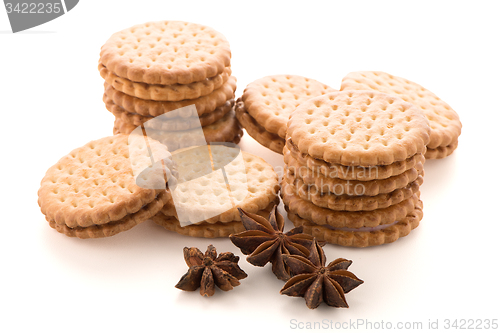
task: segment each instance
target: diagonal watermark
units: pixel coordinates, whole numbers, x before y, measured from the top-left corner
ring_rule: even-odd
[[[40,25],[55,19],[65,14],[72,9],[78,4],[79,0],[4,0],[4,4],[13,33],[29,29]]]
[[[134,176],[138,186],[149,188],[164,189],[168,186],[176,212],[177,218],[182,226],[200,222],[219,215],[237,206],[248,196],[248,190],[245,164],[241,150],[235,143],[207,143],[205,137],[195,105],[190,105],[167,113],[149,120],[132,131],[129,136],[129,153]],[[168,146],[180,147],[172,152],[168,152]],[[163,182],[157,181],[163,174]]]

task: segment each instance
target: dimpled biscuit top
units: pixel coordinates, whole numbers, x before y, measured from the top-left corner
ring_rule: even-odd
[[[251,83],[246,87],[242,97],[246,111],[261,125],[269,132],[276,134],[285,139],[286,126],[290,113],[301,103],[308,99],[328,93],[328,92],[337,91],[315,80],[295,75],[274,75],[261,78]]]
[[[428,147],[432,149],[442,146],[447,146],[457,141],[462,126],[457,113],[446,103],[433,93],[421,86],[411,81],[382,72],[372,71],[350,72],[342,81],[341,90],[374,90],[397,96],[421,109],[429,121],[431,129]]]
[[[143,188],[137,185],[133,172],[138,168],[142,170],[150,164],[150,150],[155,157],[167,158],[171,157],[165,146],[149,139],[149,148],[139,140],[129,142],[129,135],[116,135],[93,141],[74,150],[62,158],[53,166],[49,168],[41,182],[41,186],[38,193],[39,198],[38,202],[44,215],[49,219],[60,225],[64,224],[71,228],[105,224],[109,222],[120,220],[129,214],[135,213],[148,203],[153,201],[160,192],[165,190]],[[149,174],[140,177],[155,177],[150,179],[152,185],[158,181],[165,183],[163,177],[156,179],[158,175]],[[148,179],[140,179],[144,183],[148,183]]]
[[[300,152],[331,163],[368,166],[373,165],[385,165],[404,160],[413,155],[424,152],[429,139],[430,128],[427,120],[420,109],[408,103],[397,97],[374,91],[344,91],[331,93],[311,99],[301,104],[291,115],[288,124],[287,135],[297,147]]]
[[[205,221],[209,223],[239,221],[240,217],[237,207],[253,213],[266,208],[276,198],[279,188],[278,177],[272,166],[259,157],[235,148],[227,147],[223,145],[210,145],[212,163],[208,160],[206,146],[178,150],[173,153],[179,171],[179,182],[172,194],[177,210],[182,209],[187,215],[191,216],[190,221],[195,223]],[[162,211],[167,215],[173,215],[172,211],[168,209]],[[220,169],[224,169],[225,176]]]
[[[107,42],[102,46],[100,60],[103,65],[118,76],[134,81],[155,84],[171,85],[176,83],[187,84],[212,77],[223,72],[226,66],[230,65],[231,54],[229,44],[223,35],[209,27],[192,23],[177,21],[161,21],[140,24],[113,34]]]

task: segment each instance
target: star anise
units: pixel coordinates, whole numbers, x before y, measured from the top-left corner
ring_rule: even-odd
[[[284,223],[284,219],[282,215],[278,213],[276,205],[270,212],[268,221],[259,215],[248,213],[239,208],[240,217],[246,231],[228,236],[235,246],[240,248],[243,254],[247,255],[247,261],[253,265],[258,266],[265,266],[268,262],[272,262],[272,270],[277,278],[285,281],[290,278],[289,270],[283,260],[283,254],[289,254],[308,257],[313,237],[307,234],[302,233],[303,227],[297,227],[283,234]]]
[[[199,287],[201,296],[212,296],[215,291],[215,285],[224,291],[228,291],[241,284],[237,281],[248,276],[238,265],[239,257],[230,252],[226,252],[220,253],[217,257],[217,251],[213,245],[209,245],[204,255],[197,247],[184,247],[183,251],[185,260],[189,268],[188,272],[182,276],[180,280],[175,287],[187,291],[196,291]]]
[[[337,259],[330,263],[325,268],[326,257],[321,247],[320,247],[315,240],[308,257],[293,255],[284,255],[284,259],[290,270],[293,275],[286,283],[279,293],[290,296],[305,297],[306,305],[311,309],[317,308],[323,300],[328,306],[349,308],[344,295],[364,282],[359,279],[352,273],[346,270],[353,262],[342,258]]]

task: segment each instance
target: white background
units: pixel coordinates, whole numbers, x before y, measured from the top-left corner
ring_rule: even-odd
[[[498,154],[500,78],[499,1],[417,1],[329,1],[273,2],[163,1],[83,0],[69,13],[49,23],[12,35],[5,10],[0,6],[1,173],[2,218],[0,233],[0,331],[5,332],[111,332],[234,331],[293,330],[294,324],[318,321],[348,322],[363,319],[373,323],[422,322],[425,329],[431,319],[443,329],[446,319],[500,319],[498,274],[499,235]],[[335,309],[323,305],[314,311],[306,308],[304,300],[278,294],[284,283],[274,278],[270,269],[251,266],[229,240],[190,238],[168,232],[149,221],[111,238],[84,240],[69,238],[51,229],[37,206],[37,189],[46,170],[65,154],[91,140],[112,134],[113,117],[102,104],[103,81],[97,70],[100,47],[112,33],[138,23],[164,19],[189,21],[208,25],[223,33],[231,43],[233,73],[238,79],[238,97],[249,82],[270,74],[295,74],[310,77],[336,88],[348,71],[381,70],[422,84],[451,105],[459,114],[464,127],[457,152],[445,159],[425,163],[425,182],[421,189],[425,215],[419,228],[393,244],[365,249],[352,249],[329,245],[324,248],[329,261],[341,256],[355,261],[349,269],[366,282],[346,296],[350,309]],[[220,251],[232,251],[241,256],[241,266],[249,275],[238,288],[226,293],[219,291],[209,299],[173,288],[187,269],[182,256],[183,246],[196,246],[204,251],[210,242]],[[276,167],[283,166],[282,157],[263,148],[246,134],[240,145],[245,150],[261,156]]]

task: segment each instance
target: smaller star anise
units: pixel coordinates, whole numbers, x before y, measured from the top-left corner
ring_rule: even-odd
[[[307,234],[302,233],[303,227],[297,227],[283,234],[284,223],[284,219],[282,215],[278,213],[276,205],[270,212],[268,220],[258,215],[245,212],[240,208],[238,209],[240,214],[241,220],[246,231],[228,236],[235,246],[240,248],[243,254],[247,255],[247,261],[253,265],[258,266],[265,266],[268,262],[272,262],[272,270],[277,278],[285,281],[290,278],[289,270],[283,260],[283,254],[289,254],[303,256],[308,256],[313,237]]]
[[[310,252],[308,258],[295,255],[284,255],[284,259],[290,270],[293,275],[286,283],[279,293],[286,295],[305,298],[306,304],[310,309],[316,308],[323,300],[328,306],[349,308],[344,295],[364,282],[359,279],[352,273],[346,270],[353,262],[342,258],[337,259],[330,263],[325,268],[326,257],[323,250],[315,240]]]
[[[204,255],[197,247],[184,247],[183,251],[185,260],[189,268],[188,272],[182,276],[180,280],[175,287],[187,291],[196,291],[199,287],[201,296],[212,296],[215,291],[215,286],[218,286],[221,290],[226,291],[233,289],[233,287],[240,285],[239,280],[248,276],[238,265],[239,257],[230,252],[224,252],[217,255],[216,249],[213,245],[209,245]]]

